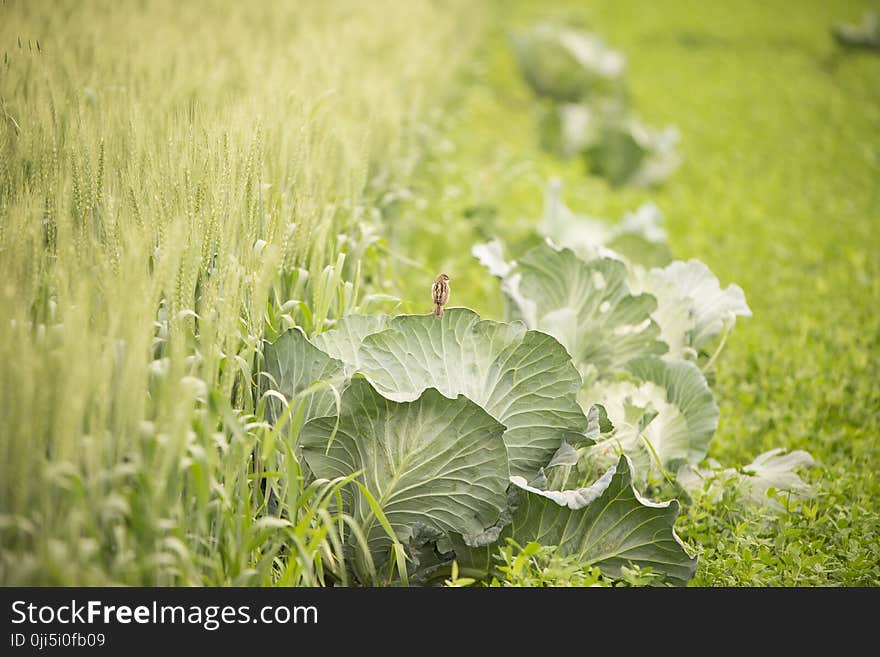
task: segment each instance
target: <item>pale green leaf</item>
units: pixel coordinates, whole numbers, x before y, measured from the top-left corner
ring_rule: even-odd
[[[330,479],[359,472],[357,479],[377,503],[400,542],[408,545],[418,524],[439,532],[459,534],[468,537],[477,536],[496,523],[506,508],[508,473],[507,454],[503,439],[504,427],[478,406],[462,396],[450,399],[434,389],[426,389],[415,401],[398,403],[383,397],[364,379],[354,379],[343,395],[335,440],[328,446],[328,436],[335,427],[337,419],[330,417],[313,419],[303,427],[300,438],[303,456],[316,477]],[[356,487],[346,487],[344,494],[346,510],[361,526],[374,559],[387,556],[392,542],[361,490]]]
[[[556,546],[561,555],[575,555],[582,564],[596,565],[609,576],[620,576],[622,568],[635,565],[663,575],[667,583],[684,584],[694,575],[697,560],[689,555],[673,528],[679,509],[678,501],[656,503],[643,499],[632,486],[631,466],[627,457],[623,455],[616,465],[592,486],[572,491],[544,491],[525,485],[521,478],[511,477],[512,484],[520,491],[519,502],[511,524],[502,533],[501,538],[510,537],[520,544],[536,541],[545,546]],[[491,567],[492,548],[470,548],[459,543],[455,544],[456,556],[461,566],[488,571]]]
[[[383,329],[387,324],[389,318],[385,315],[347,315],[338,320],[334,328],[314,336],[311,341],[320,349],[333,358],[340,360],[346,365],[346,371],[350,373],[356,371],[359,363],[357,355],[364,338]]]
[[[504,260],[502,245],[499,240],[495,239],[487,243],[477,244],[472,247],[472,255],[478,259],[482,265],[488,269],[491,274],[497,277],[502,278],[506,277],[510,272],[512,265]]]
[[[661,269],[656,268],[638,276],[638,285],[642,290],[655,296],[659,305],[653,316],[660,325],[662,334],[670,345],[670,357],[680,357],[685,347],[698,351],[720,335],[725,326],[732,327],[737,316],[751,317],[752,313],[739,286],[732,284],[722,290],[717,278],[702,262],[693,259],[686,262],[676,261]],[[685,308],[690,322],[682,322]]]
[[[579,459],[579,452],[567,442],[563,442],[547,466],[549,468],[565,466],[572,466],[576,465]]]
[[[655,458],[659,458],[661,467],[674,472],[684,462],[696,464],[704,458],[718,424],[719,410],[703,374],[694,364],[687,361],[668,361],[655,357],[645,357],[630,361],[626,369],[631,376],[629,380],[594,386],[591,390],[580,393],[583,403],[599,402],[603,405],[615,429],[611,437],[591,448],[588,455],[597,467],[607,466],[616,456],[618,448],[628,455],[636,465],[637,479],[642,483],[653,468]]]
[[[651,187],[666,179],[681,164],[676,148],[679,138],[678,130],[673,125],[659,130],[651,128],[632,115],[607,114],[599,140],[587,147],[585,151],[592,172],[607,178],[615,186]]]

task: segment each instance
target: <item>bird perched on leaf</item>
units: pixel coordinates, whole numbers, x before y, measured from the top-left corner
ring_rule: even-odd
[[[444,273],[440,273],[436,278],[432,286],[432,299],[434,306],[434,315],[439,317],[443,315],[443,306],[447,304],[449,299],[450,291],[449,283],[450,277]]]

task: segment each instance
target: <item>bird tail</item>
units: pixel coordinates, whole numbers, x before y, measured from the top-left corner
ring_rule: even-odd
[[[443,315],[443,308],[441,304],[435,304],[434,310],[433,313],[434,315],[439,317]]]

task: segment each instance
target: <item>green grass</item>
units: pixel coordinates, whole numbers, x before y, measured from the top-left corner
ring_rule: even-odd
[[[402,244],[424,250],[425,270],[444,270],[453,277],[453,304],[469,305],[489,316],[501,315],[500,292],[461,246],[496,236],[524,247],[541,212],[542,192],[548,175],[560,176],[573,209],[612,218],[650,198],[665,212],[673,252],[680,258],[697,258],[708,264],[724,284],[735,282],[743,286],[755,317],[740,322],[716,368],[715,390],[722,418],[709,455],[729,465],[747,464],[759,452],[776,447],[810,450],[819,465],[808,475],[819,491],[812,503],[780,520],[742,513],[733,501],[694,507],[679,521],[679,531],[702,556],[695,585],[880,585],[880,372],[880,111],[880,57],[840,53],[829,33],[831,24],[858,19],[867,3],[800,3],[796,12],[786,2],[728,4],[681,1],[650,5],[640,2],[555,3],[552,12],[542,5],[519,3],[500,18],[478,64],[472,67],[456,113],[446,120],[445,141],[423,162],[425,187],[415,189],[424,199],[400,211]],[[612,190],[601,180],[585,177],[580,162],[562,163],[539,150],[534,122],[537,105],[516,72],[506,40],[508,30],[554,14],[583,20],[628,56],[629,86],[635,108],[649,125],[677,124],[682,136],[683,165],[661,188],[647,191]],[[424,297],[420,279],[401,294],[409,300]],[[435,221],[426,228],[415,220],[425,210]]]

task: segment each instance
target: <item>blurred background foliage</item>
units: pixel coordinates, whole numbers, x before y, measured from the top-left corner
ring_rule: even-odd
[[[282,499],[285,519],[266,523],[265,479],[281,476],[259,451],[270,432],[257,391],[261,340],[295,324],[317,333],[348,311],[428,312],[430,283],[440,270],[452,276],[452,301],[494,318],[503,316],[498,283],[470,256],[470,246],[502,235],[517,255],[533,244],[550,176],[563,180],[566,202],[577,212],[615,219],[650,199],[663,210],[673,252],[707,262],[722,282],[742,285],[755,317],[742,323],[715,370],[721,423],[710,455],[735,464],[776,446],[810,450],[820,464],[809,477],[821,486],[815,502],[785,519],[744,516],[732,500],[690,508],[678,530],[701,554],[697,585],[876,584],[880,579],[878,546],[880,364],[880,57],[842,50],[831,35],[831,25],[857,21],[871,3],[711,3],[676,0],[656,6],[638,2],[463,2],[179,3],[165,1],[56,3],[9,0],[0,7],[0,250],[0,584],[314,584],[332,581],[343,571],[328,490],[306,490],[293,475]],[[510,34],[547,18],[573,21],[594,30],[627,58],[627,97],[650,125],[679,127],[681,167],[656,189],[620,188],[543,149],[536,126],[546,108],[519,75]]]

